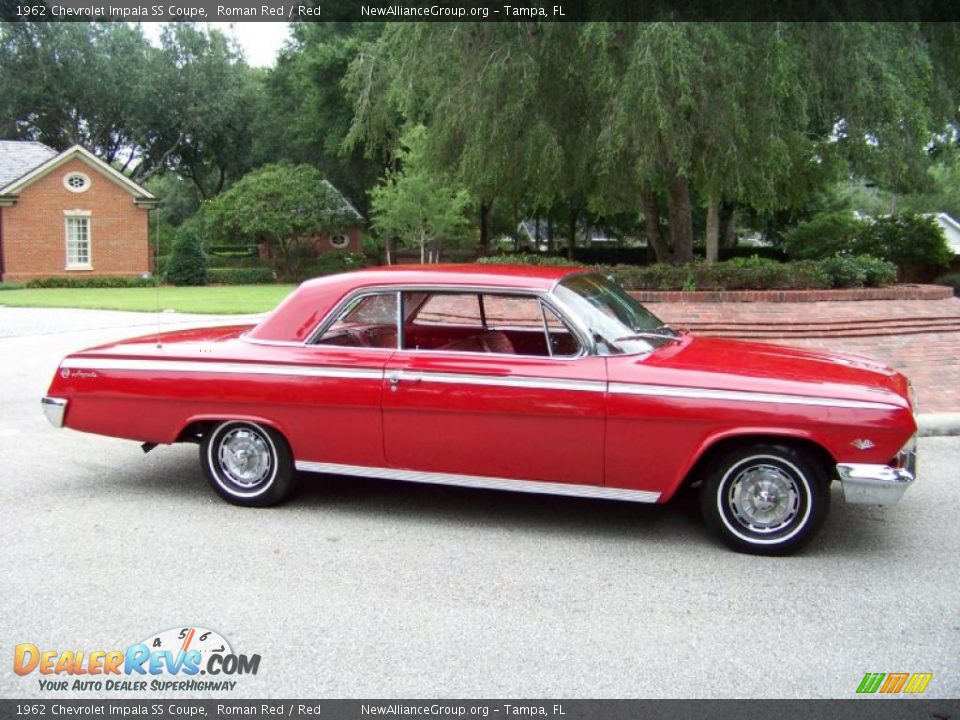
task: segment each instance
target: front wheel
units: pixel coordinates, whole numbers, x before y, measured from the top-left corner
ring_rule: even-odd
[[[200,447],[200,458],[206,477],[214,490],[229,502],[243,506],[264,507],[276,504],[287,498],[294,491],[295,478],[292,454],[284,437],[274,429],[245,421],[227,421],[219,424],[206,434]]]
[[[737,551],[763,555],[783,555],[792,552],[811,540],[822,525],[828,513],[830,500],[829,483],[817,464],[806,453],[791,447],[769,444],[758,444],[728,452],[713,465],[701,488],[701,508],[707,526],[728,545]]]

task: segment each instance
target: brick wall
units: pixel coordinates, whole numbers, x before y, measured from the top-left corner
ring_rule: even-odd
[[[347,246],[342,248],[335,248],[330,244],[328,235],[322,234],[317,237],[315,244],[315,250],[318,255],[328,252],[334,251],[358,253],[362,251],[362,243],[363,233],[362,229],[354,227],[341,234],[346,235],[348,242]]]
[[[55,276],[87,277],[94,276],[134,276],[150,270],[148,250],[148,211],[134,205],[132,195],[94,167],[75,157],[24,189],[15,205],[3,209],[3,281],[25,281],[33,278]],[[90,211],[91,270],[66,270],[65,210]],[[63,177],[72,172],[81,172],[90,178],[90,190],[74,194],[63,186]]]

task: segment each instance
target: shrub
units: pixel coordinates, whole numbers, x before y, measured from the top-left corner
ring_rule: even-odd
[[[602,274],[611,277],[627,290],[675,290],[683,287],[687,279],[687,271],[686,267],[661,264],[654,264],[646,266],[620,265],[607,266],[603,265],[597,266],[597,270]]]
[[[269,268],[269,262],[256,256],[224,255],[209,254],[207,257],[208,268]]]
[[[759,246],[755,247],[747,246],[737,246],[728,248],[723,247],[719,248],[719,261],[727,261],[742,258],[757,257],[783,262],[787,260],[787,256],[782,248],[769,246]]]
[[[836,255],[836,256],[819,260],[819,266],[830,276],[833,288],[851,288],[864,286],[867,276],[865,269],[852,256],[844,255]]]
[[[0,282],[0,291],[9,290],[14,290],[21,289],[24,287],[22,283],[12,282]]]
[[[825,259],[838,255],[867,256],[891,262],[900,267],[945,267],[952,261],[953,255],[939,226],[934,218],[907,212],[871,220],[859,220],[845,213],[823,214],[786,231],[783,247],[789,257],[795,259]]]
[[[478,258],[477,262],[481,264],[513,264],[536,265],[559,266],[580,266],[584,263],[569,260],[563,257],[534,253],[517,253],[515,254],[489,256]],[[629,267],[619,265],[615,267]]]
[[[304,266],[302,274],[306,277],[314,277],[333,274],[366,267],[367,263],[366,256],[362,253],[339,251],[330,251],[319,255],[315,260]]]
[[[960,273],[956,272],[954,273],[949,273],[936,278],[934,282],[939,285],[942,285],[952,287],[954,291],[954,295],[960,297]]]
[[[66,288],[80,289],[101,288],[118,288],[153,287],[157,284],[155,278],[123,277],[49,277],[32,279],[24,286],[31,289]]]
[[[897,265],[890,261],[881,259],[880,259],[867,254],[854,256],[852,259],[859,264],[865,273],[865,285],[869,287],[881,287],[893,284],[897,279]]]
[[[273,283],[276,279],[274,271],[269,268],[261,267],[257,268],[211,268],[207,270],[206,277],[208,282],[218,284],[233,285],[256,284]]]
[[[787,230],[781,247],[790,259],[822,259],[841,254],[854,254],[859,239],[870,225],[870,221],[860,220],[847,213],[826,213],[799,224]]]
[[[942,230],[933,217],[925,217],[909,212],[880,218],[866,226],[854,246],[854,253],[860,255],[869,255],[893,262],[899,266],[925,266],[946,267],[953,260],[953,254],[948,245]]]
[[[194,286],[205,285],[207,281],[207,259],[202,247],[200,238],[194,227],[185,222],[179,229],[166,269],[165,276],[166,281],[177,286]]]

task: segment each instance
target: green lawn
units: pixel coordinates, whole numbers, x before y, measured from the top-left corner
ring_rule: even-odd
[[[30,289],[8,290],[0,292],[0,306],[101,309],[146,312],[169,310],[186,313],[237,314],[256,313],[271,310],[292,291],[295,285],[254,285],[185,287],[94,289]]]

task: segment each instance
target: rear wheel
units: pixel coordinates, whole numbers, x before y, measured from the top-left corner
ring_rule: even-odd
[[[219,424],[206,434],[200,447],[200,460],[211,487],[226,500],[237,505],[263,507],[280,503],[294,491],[295,477],[292,454],[284,437],[274,429],[246,421],[227,421]]]
[[[728,452],[715,463],[701,488],[701,508],[707,526],[732,548],[742,552],[766,555],[783,555],[794,551],[810,541],[822,525],[829,511],[829,482],[816,462],[805,453],[792,447],[773,444],[758,444]]]

